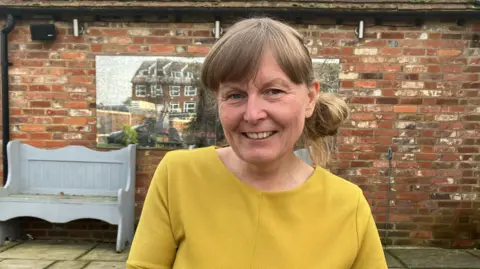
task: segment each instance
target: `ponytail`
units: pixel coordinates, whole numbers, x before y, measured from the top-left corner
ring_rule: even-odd
[[[303,135],[305,148],[309,150],[313,164],[322,167],[327,168],[330,163],[333,151],[334,140],[340,126],[349,116],[350,112],[347,103],[332,93],[320,93],[317,100],[312,116],[306,119]]]

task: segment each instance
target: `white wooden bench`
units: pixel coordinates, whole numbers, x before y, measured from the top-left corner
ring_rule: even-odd
[[[6,186],[0,188],[0,246],[4,244],[6,238],[15,239],[18,235],[18,227],[11,220],[20,217],[33,217],[42,219],[52,223],[65,223],[80,219],[98,219],[114,225],[118,225],[116,248],[117,252],[122,252],[127,244],[132,242],[134,233],[135,215],[134,203],[135,197],[135,181],[136,145],[130,145],[119,150],[107,151],[95,151],[82,146],[71,146],[55,149],[39,149],[15,140],[8,143],[7,148],[9,170]]]

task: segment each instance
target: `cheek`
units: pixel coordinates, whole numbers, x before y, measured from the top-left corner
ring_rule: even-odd
[[[231,109],[226,106],[220,106],[218,111],[219,115],[219,119],[224,129],[231,129],[235,128],[236,125],[238,125],[238,117],[233,109]]]

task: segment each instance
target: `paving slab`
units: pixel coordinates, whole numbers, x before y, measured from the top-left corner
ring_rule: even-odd
[[[401,269],[405,268],[398,260],[387,252],[385,252],[386,259],[387,263],[389,269]]]
[[[54,262],[53,260],[11,260],[7,259],[0,262],[0,269],[44,269]]]
[[[121,253],[117,253],[115,248],[115,244],[99,244],[99,245],[80,258],[80,260],[97,261],[121,261],[126,262],[129,252],[129,248],[127,248]]]
[[[50,269],[81,269],[85,267],[89,262],[87,261],[58,261],[47,268]]]
[[[442,268],[455,269],[459,268],[480,269],[480,260],[467,252],[462,250],[434,249],[423,249],[391,249],[390,252],[404,262],[410,269],[435,268]]]
[[[94,245],[93,243],[73,243],[53,241],[30,241],[0,252],[0,258],[5,259],[27,259],[50,260],[74,260],[89,251]]]
[[[126,267],[126,262],[91,262],[88,266],[83,269],[125,269]]]

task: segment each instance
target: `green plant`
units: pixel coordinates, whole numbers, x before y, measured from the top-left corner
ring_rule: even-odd
[[[123,129],[124,134],[122,140],[122,141],[125,146],[131,144],[137,144],[138,142],[138,136],[136,130],[135,130],[130,126],[124,126]]]

